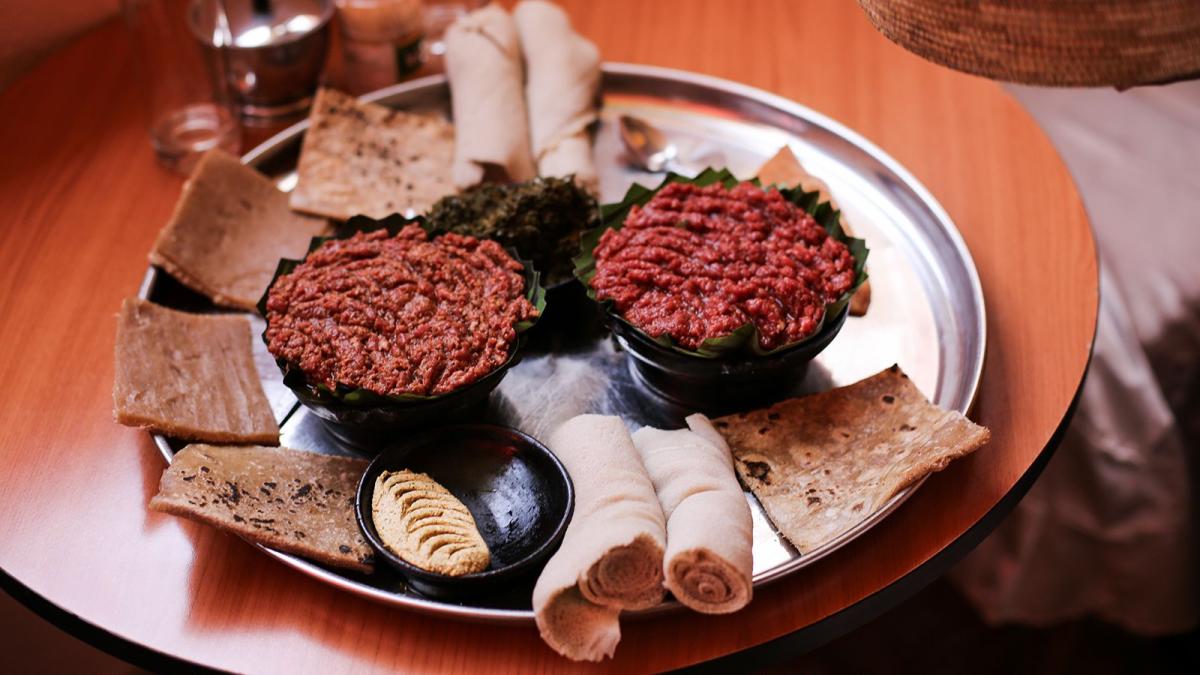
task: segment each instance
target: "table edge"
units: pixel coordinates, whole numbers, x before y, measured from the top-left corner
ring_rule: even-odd
[[[819,621],[763,643],[701,663],[680,667],[679,671],[702,673],[722,673],[775,664],[785,657],[807,652],[831,641],[875,619],[914,595],[943,574],[945,570],[963,558],[991,533],[1016,506],[1032,486],[1058,448],[1077,409],[1094,352],[1095,325],[1091,347],[1075,393],[1061,421],[1036,459],[1008,492],[968,530],[923,563],[900,578],[854,603]],[[0,588],[32,612],[69,635],[121,660],[153,672],[191,672],[218,673],[222,671],[172,655],[110,631],[62,608],[29,587],[0,567]]]
[[[151,672],[175,672],[220,673],[224,672],[158,650],[108,630],[61,607],[28,586],[0,566],[0,588],[24,607],[66,634],[122,661]]]
[[[1094,353],[1096,327],[1093,332],[1087,360],[1076,391],[1059,424],[1035,460],[1007,493],[963,534],[905,575],[852,604],[816,622],[760,644],[697,664],[682,667],[673,672],[707,673],[748,672],[752,669],[776,664],[786,657],[806,653],[865,625],[915,595],[946,572],[951,566],[960,561],[999,526],[1029,491],[1059,447],[1074,416],[1081,398]]]
[[[1059,446],[1076,411],[1093,357],[1100,311],[1099,252],[1090,216],[1074,175],[1063,159],[1057,146],[1034,117],[1024,110],[1048,142],[1064,168],[1083,213],[1097,270],[1094,317],[1087,357],[1074,394],[1059,423],[1038,455],[1005,495],[961,535],[901,577],[859,600],[816,622],[756,645],[702,662],[679,667],[671,672],[726,672],[755,665],[770,665],[784,658],[807,652],[831,641],[875,619],[914,595],[964,557],[995,529],[1027,493]],[[227,672],[170,654],[109,630],[64,608],[31,588],[0,565],[0,588],[23,606],[65,633],[113,657],[153,672],[186,672],[219,673]],[[35,63],[9,86],[28,77],[60,53],[70,49],[83,38],[121,20],[115,17],[96,26]],[[1012,94],[995,83],[1005,97],[1013,98]],[[773,96],[781,96],[772,90],[762,89]]]

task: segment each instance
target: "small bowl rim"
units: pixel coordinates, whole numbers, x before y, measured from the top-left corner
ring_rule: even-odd
[[[282,382],[296,397],[301,404],[308,408],[316,405],[333,410],[366,412],[375,411],[418,411],[424,407],[432,408],[452,403],[479,389],[481,385],[488,385],[489,391],[495,389],[510,370],[521,362],[528,338],[528,331],[517,334],[514,340],[509,357],[505,362],[473,381],[446,393],[425,398],[406,401],[388,400],[378,403],[356,404],[332,397],[326,398],[312,392],[311,386],[306,383],[288,383],[283,365],[278,366],[285,375]]]
[[[458,425],[444,425],[425,430],[380,452],[368,465],[359,481],[355,496],[355,513],[357,524],[364,537],[380,556],[401,573],[427,583],[441,586],[494,581],[523,572],[538,561],[549,557],[551,548],[560,544],[573,517],[575,505],[575,490],[572,478],[560,459],[544,444],[531,436],[515,428],[502,425],[485,423],[473,423]],[[380,470],[378,466],[397,449],[431,436],[448,433],[474,433],[495,434],[499,432],[510,438],[514,437],[547,458],[564,481],[566,501],[566,508],[548,537],[531,552],[520,559],[504,567],[458,576],[447,575],[423,569],[404,560],[386,547],[375,531],[370,505],[365,503],[364,497],[370,482],[370,490],[374,490],[374,479]]]
[[[828,347],[844,327],[849,314],[849,302],[835,315],[823,321],[820,329],[796,343],[774,352],[760,355],[748,354],[738,354],[731,356],[704,357],[682,352],[657,343],[651,336],[621,315],[612,307],[604,307],[611,324],[620,325],[620,329],[609,328],[613,334],[619,336],[622,341],[638,348],[627,351],[640,360],[661,364],[662,358],[648,357],[641,352],[648,352],[699,366],[710,365],[714,367],[744,366],[749,367],[760,364],[779,363],[805,354],[810,361]]]

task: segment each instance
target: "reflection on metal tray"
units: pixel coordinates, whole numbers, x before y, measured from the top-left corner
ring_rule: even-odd
[[[622,159],[616,119],[622,114],[636,115],[663,130],[679,147],[685,168],[697,171],[706,165],[725,166],[737,175],[748,177],[782,145],[788,145],[813,173],[825,179],[856,233],[869,242],[872,303],[868,316],[849,318],[841,334],[814,362],[795,392],[818,391],[858,380],[899,362],[920,389],[939,405],[965,412],[973,402],[985,354],[985,311],[977,274],[967,249],[945,212],[925,189],[891,158],[850,130],[798,104],[743,85],[677,71],[625,64],[607,64],[604,69],[604,102],[596,148],[603,201],[617,201],[631,183],[656,184],[662,177],[632,171]],[[618,414],[631,426],[681,427],[684,412],[657,398],[638,383],[625,358],[587,303],[578,303],[556,316],[552,306],[521,363],[510,372],[490,401],[486,417],[543,439],[561,421],[583,412]],[[488,622],[517,623],[532,621],[529,585],[459,604],[429,599],[407,589],[402,578],[383,567],[370,576],[335,571],[264,548],[282,562],[334,586],[376,600],[434,614]],[[783,540],[748,494],[754,516],[754,578],[756,587],[796,572],[862,534],[896,508],[919,487],[919,483],[902,492],[871,517],[842,536],[803,556]],[[281,424],[283,445],[326,453],[352,454],[331,436],[320,421],[297,405],[260,340],[255,340],[256,360],[267,395]],[[290,190],[305,121],[275,136],[245,156],[244,161],[276,179],[281,188]],[[395,107],[447,113],[449,92],[443,77],[435,76],[384,89],[365,98]],[[202,311],[212,307],[166,275],[150,269],[140,295],[169,306]],[[182,444],[156,436],[159,448],[168,461]],[[680,605],[670,602],[640,615],[671,611]],[[262,332],[262,321],[256,318],[255,335]]]

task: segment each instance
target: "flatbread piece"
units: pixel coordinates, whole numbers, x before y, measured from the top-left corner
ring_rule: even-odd
[[[318,91],[309,117],[310,126],[305,135],[298,164],[298,182],[289,199],[293,209],[341,220],[360,214],[379,219],[395,213],[422,213],[440,198],[455,192],[451,176],[455,139],[454,126],[440,117],[393,110],[378,104],[363,102],[332,88]]]
[[[199,315],[168,309],[143,300],[131,298],[124,300],[118,320],[113,391],[115,420],[123,425],[142,427],[178,438],[223,443],[257,443],[278,445],[279,429],[254,367],[251,349],[252,334],[245,315]]]
[[[826,392],[784,401],[766,409],[719,418],[713,423],[729,443],[740,479],[753,491],[774,524],[801,553],[809,552],[845,532],[887,503],[896,493],[931,472],[941,471],[952,461],[973,452],[987,442],[991,433],[956,412],[944,410],[930,403],[896,365],[865,380]]]
[[[784,146],[760,168],[757,176],[763,185],[774,185],[799,186],[806,192],[819,192],[822,201],[828,201],[834,209],[839,208],[828,187],[824,182],[807,171],[788,146]],[[851,298],[849,311],[852,316],[864,316],[869,308],[871,297],[871,289],[869,280],[863,283]],[[846,235],[854,236],[851,226],[843,213],[840,220]]]
[[[373,570],[373,551],[361,534],[353,511],[358,482],[369,463],[365,460],[324,455],[285,448],[192,444],[177,453],[161,479],[158,493],[150,502],[151,509],[199,521],[243,537],[252,542],[332,566],[366,573]]]
[[[306,252],[312,237],[326,233],[328,226],[326,220],[295,213],[288,207],[288,197],[263,175],[224,151],[214,150],[204,154],[184,188],[171,219],[160,232],[150,256],[150,261],[168,272],[188,287],[211,298],[218,305],[252,311],[268,285],[281,258],[300,258]]]

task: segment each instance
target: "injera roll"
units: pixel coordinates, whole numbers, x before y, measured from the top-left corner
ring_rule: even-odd
[[[660,603],[665,592],[662,583],[662,557],[666,539],[665,520],[652,483],[622,421],[616,417],[583,414],[567,421],[551,435],[548,444],[572,476],[576,497],[574,514],[559,551],[549,560],[533,590],[533,606],[542,638],[560,654],[576,660],[597,660],[612,655],[620,636],[617,618],[621,609],[642,609]]]
[[[719,614],[733,612],[745,606],[752,598],[753,542],[751,513],[744,494],[736,478],[729,448],[706,417],[696,414],[686,419],[691,428],[667,431],[646,427],[633,434],[633,441],[651,478],[667,519],[667,546],[664,562],[665,585],[681,603],[699,612]]]
[[[500,182],[529,180],[536,176],[529,141],[523,82],[523,66],[516,26],[511,16],[497,5],[490,5],[462,17],[447,30],[445,62],[450,85],[456,137],[453,170],[454,184],[461,189],[474,186],[486,178]]]
[[[572,30],[567,14],[554,4],[540,0],[526,0],[518,4],[513,14],[518,30],[527,73],[525,92],[533,154],[539,175],[558,177],[573,175],[580,186],[594,193],[599,185],[592,152],[589,128],[597,119],[597,96],[601,78],[600,55],[595,45]]]

